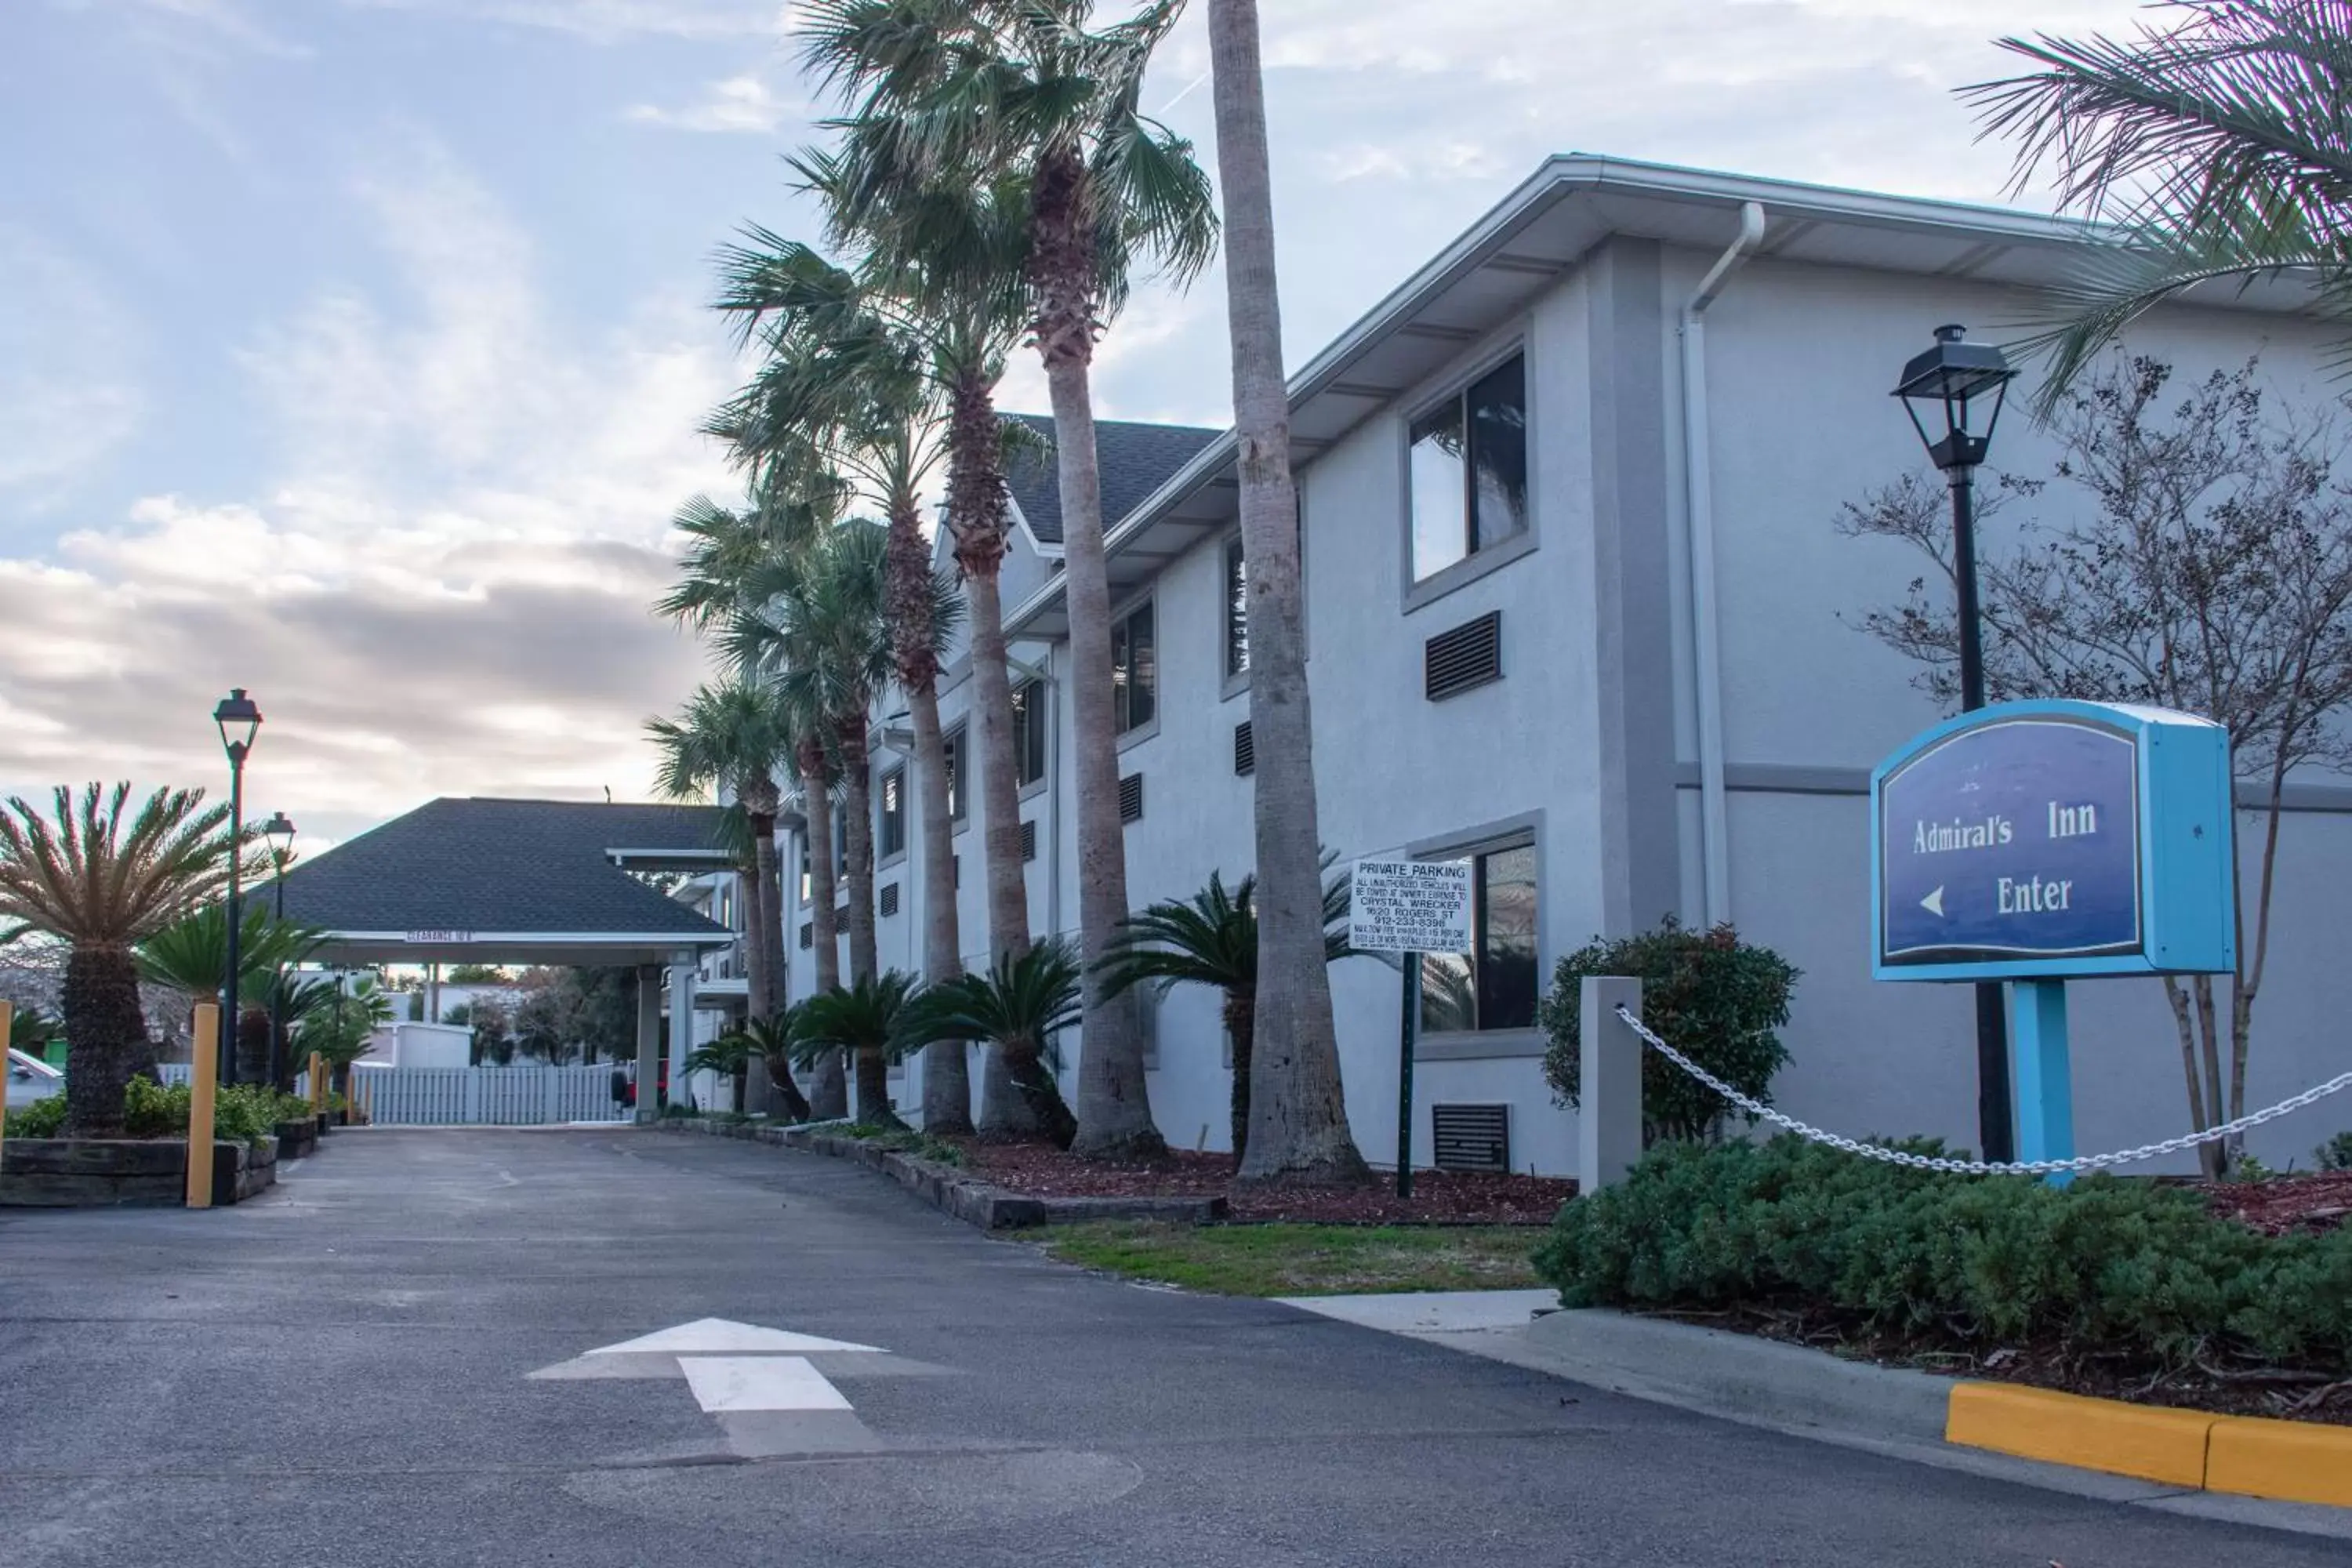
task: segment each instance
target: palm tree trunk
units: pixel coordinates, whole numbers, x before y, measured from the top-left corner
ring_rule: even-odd
[[[1370,1178],[1348,1126],[1328,974],[1311,724],[1305,657],[1296,489],[1290,467],[1286,395],[1283,378],[1270,174],[1255,0],[1209,0],[1209,18],[1241,489],[1240,507],[1249,581],[1250,718],[1258,760],[1254,778],[1259,953],[1255,1010],[1269,1025],[1266,1049],[1252,1052],[1251,1128],[1239,1176],[1252,1182],[1361,1183]]]
[[[1237,1165],[1246,1157],[1251,1110],[1255,1028],[1255,993],[1234,989],[1224,994],[1223,1020],[1231,1047],[1230,1129],[1233,1151]]]
[[[961,942],[946,752],[934,679],[907,689],[913,728],[923,833],[925,921],[924,957],[926,983],[939,984],[961,973]],[[972,1131],[971,1089],[967,1047],[961,1040],[940,1040],[924,1047],[922,1096],[924,1130],[935,1133],[968,1133]]]
[[[267,1008],[240,1005],[235,1035],[239,1082],[251,1085],[259,1085],[269,1082],[270,1017]]]
[[[753,1019],[773,1018],[782,1009],[787,962],[782,929],[785,921],[773,817],[772,812],[755,826],[755,875],[745,901],[750,947],[761,960],[751,965],[747,1013]],[[794,1080],[788,1059],[780,1055],[766,1062],[766,1089],[760,1094],[772,1110],[780,1105],[785,1115],[795,1121],[809,1118],[811,1103]]]
[[[811,916],[815,990],[821,994],[840,985],[839,946],[835,910],[835,851],[832,841],[831,773],[821,742],[811,737],[798,750],[810,858]],[[848,1115],[847,1088],[840,1051],[825,1052],[813,1071],[808,1092],[812,1118],[836,1121]]]
[[[1123,836],[1118,801],[1117,736],[1111,682],[1109,603],[1089,368],[1096,328],[1094,233],[1083,187],[1086,175],[1074,153],[1055,153],[1040,161],[1033,194],[1034,246],[1032,262],[1043,303],[1034,331],[1045,368],[1055,421],[1072,670],[1069,681],[1075,732],[1076,840],[1081,943],[1087,971],[1074,1152],[1092,1158],[1157,1158],[1167,1147],[1151,1116],[1134,995],[1108,985],[1098,967],[1129,910]]]
[[[870,759],[866,740],[866,715],[863,710],[836,721],[835,730],[845,788],[845,863],[849,937],[849,984],[854,986],[878,974],[874,882],[873,829]]]
[[[950,434],[949,521],[970,606],[973,696],[971,730],[982,825],[991,957],[1021,956],[1030,946],[1027,892],[1021,852],[1018,765],[1013,748],[1010,674],[1000,591],[1000,574],[1009,524],[1000,453],[1001,436],[990,385],[983,373],[973,369],[959,378],[952,390]],[[980,1130],[993,1138],[1032,1136],[1044,1131],[1005,1067],[1003,1051],[991,1044],[983,1054]]]
[[[1007,1078],[1023,1100],[1030,1117],[1034,1121],[1041,1134],[1059,1149],[1071,1148],[1078,1127],[1035,1043],[1025,1043],[1004,1049],[1003,1057]]]
[[[152,1051],[140,1003],[136,968],[129,948],[111,943],[73,946],[68,956],[61,1000],[68,1046],[68,1131],[75,1137],[119,1137],[123,1126],[125,1088],[130,1078],[148,1065]],[[198,1040],[193,1049],[216,1049],[217,1040]]]
[[[900,1128],[906,1125],[888,1100],[887,1058],[880,1048],[861,1046],[855,1052],[857,1121],[869,1126]]]
[[[747,811],[753,837],[753,852],[751,863],[737,866],[738,892],[742,912],[742,931],[739,948],[743,954],[746,986],[745,1020],[757,1018],[768,977],[764,931],[766,913],[758,894],[760,845],[762,841],[761,816]],[[772,1079],[766,1073],[746,1076],[738,1106],[747,1112],[766,1113],[770,1110]],[[767,831],[772,838],[772,818]]]

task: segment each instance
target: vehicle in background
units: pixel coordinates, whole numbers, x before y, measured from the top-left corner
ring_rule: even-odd
[[[64,1075],[60,1070],[25,1052],[12,1048],[6,1054],[7,1068],[5,1104],[11,1110],[29,1105],[63,1090]]]

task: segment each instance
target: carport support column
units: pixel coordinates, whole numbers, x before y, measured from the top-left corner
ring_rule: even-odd
[[[659,969],[649,964],[637,967],[636,1121],[648,1123],[659,1116],[656,1090],[660,1069],[660,1019]]]
[[[683,1105],[692,1104],[686,1084],[686,1059],[694,1048],[693,1034],[697,955],[690,951],[675,956],[671,963],[669,994],[670,1018],[669,1078],[672,1101]]]

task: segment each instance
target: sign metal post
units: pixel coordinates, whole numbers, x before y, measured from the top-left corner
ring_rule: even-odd
[[[1401,1015],[1396,1193],[1409,1199],[1412,1191],[1413,1069],[1422,993],[1422,958],[1425,952],[1468,952],[1472,951],[1473,868],[1468,860],[1367,859],[1356,861],[1351,870],[1349,945],[1358,952],[1399,953],[1403,970]]]

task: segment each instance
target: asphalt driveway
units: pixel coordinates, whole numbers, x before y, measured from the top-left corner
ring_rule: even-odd
[[[1212,1565],[1802,1564],[1807,1568],[2344,1563],[2343,1544],[2068,1496],[1717,1422],[1267,1303],[1201,1298],[1092,1278],[945,1219],[873,1174],[813,1155],[655,1131],[453,1130],[341,1133],[263,1201],[212,1213],[0,1211],[0,1564],[184,1565],[655,1564]],[[873,1348],[842,1352],[771,1337],[691,1384],[661,1351],[588,1353],[706,1319]],[[743,1386],[799,1388],[807,1409],[726,1409]],[[799,1346],[807,1370],[776,1383],[772,1352]],[[688,1347],[722,1351],[738,1330],[704,1326]]]

